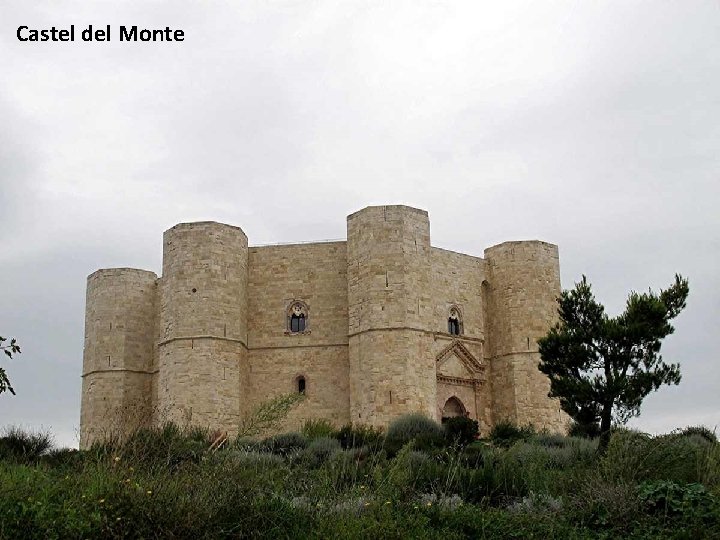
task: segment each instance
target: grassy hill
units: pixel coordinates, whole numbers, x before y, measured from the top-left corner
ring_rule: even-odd
[[[122,443],[97,444],[87,451],[52,449],[49,436],[8,429],[0,439],[0,538],[369,538],[720,538],[720,445],[711,431],[699,428],[654,437],[633,431],[616,430],[606,456],[599,457],[593,440],[540,433],[503,424],[494,431],[491,439],[462,444],[431,421],[411,417],[401,419],[384,434],[364,426],[348,426],[338,431],[323,422],[307,423],[302,433],[289,433],[263,439],[241,438],[213,450],[208,432],[168,425],[160,429],[138,431]]]

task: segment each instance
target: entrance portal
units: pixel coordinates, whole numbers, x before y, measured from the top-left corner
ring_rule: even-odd
[[[449,418],[461,416],[467,416],[467,411],[463,404],[457,397],[453,396],[447,400],[443,408],[442,413],[442,421],[443,423]]]

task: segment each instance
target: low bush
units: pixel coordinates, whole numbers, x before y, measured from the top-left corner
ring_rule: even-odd
[[[649,512],[668,517],[679,517],[685,519],[711,519],[717,515],[719,501],[709,493],[703,485],[697,483],[681,485],[671,481],[660,481],[658,482],[645,482],[639,486],[638,491],[640,501]]]
[[[337,439],[325,436],[317,438],[311,442],[304,451],[303,455],[307,464],[312,467],[317,467],[326,462],[331,455],[336,452],[341,450],[341,445]]]
[[[680,435],[688,437],[699,437],[705,440],[710,443],[719,443],[715,432],[704,426],[698,425],[700,426],[690,426],[683,429],[679,432]]]
[[[588,438],[593,439],[599,437],[601,433],[600,426],[598,423],[581,423],[574,421],[570,425],[568,433],[570,436]]]
[[[48,453],[53,447],[53,437],[47,432],[38,432],[26,431],[14,425],[4,429],[0,438],[0,459],[13,461],[17,463],[35,463],[44,455]]]
[[[446,419],[443,425],[445,432],[446,441],[450,444],[457,444],[461,446],[465,446],[475,441],[479,434],[479,426],[478,421],[463,416],[459,416]]]
[[[245,451],[252,451],[257,450],[261,447],[261,442],[251,437],[239,437],[233,442],[233,446],[237,449]]]
[[[710,456],[708,451],[711,447],[704,438],[674,434],[661,435],[655,437],[629,430],[617,430],[611,438],[606,454],[601,461],[601,469],[609,478],[625,480],[629,482],[638,482],[661,480],[668,480],[683,484],[699,482]]]
[[[308,444],[308,440],[303,434],[295,432],[280,434],[264,439],[259,445],[259,449],[265,451],[280,455],[286,456],[293,453],[296,453],[306,448]]]
[[[321,419],[319,420],[307,420],[302,427],[302,432],[305,437],[310,440],[316,439],[322,437],[336,437],[338,431],[329,420]]]
[[[526,440],[532,437],[536,434],[534,428],[527,426],[519,427],[509,420],[503,420],[495,424],[490,433],[490,439],[492,443],[498,446],[508,448],[518,441],[522,440]]]
[[[366,447],[373,450],[380,448],[382,446],[384,437],[382,429],[367,425],[359,424],[346,424],[337,432],[336,437],[340,443],[343,449]]]
[[[123,441],[115,441],[94,444],[89,451],[94,455],[111,459],[119,459],[125,462],[135,462],[148,469],[167,469],[174,470],[186,464],[198,464],[210,446],[210,434],[208,430],[199,428],[194,428],[183,429],[172,423],[167,423],[158,428],[141,428],[133,432]]]
[[[396,455],[402,447],[412,441],[414,442],[414,448],[420,450],[430,449],[442,446],[444,439],[444,431],[441,425],[427,417],[418,413],[401,416],[390,423],[383,446],[390,456]]]
[[[52,449],[43,455],[40,460],[41,462],[50,467],[60,468],[67,467],[71,468],[80,465],[83,461],[83,453],[76,449],[63,448],[61,449]]]
[[[635,484],[620,480],[609,480],[598,473],[591,473],[578,483],[573,492],[570,493],[566,504],[569,519],[580,526],[585,526],[600,531],[611,531],[615,533],[605,537],[612,538],[621,538],[626,537],[631,528],[633,522],[641,515],[642,505],[638,498]]]

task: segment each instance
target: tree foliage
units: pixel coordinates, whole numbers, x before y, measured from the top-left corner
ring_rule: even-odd
[[[676,274],[674,284],[656,294],[650,290],[646,293],[631,292],[627,300],[625,311],[616,317],[608,317],[604,308],[595,298],[585,276],[573,289],[564,291],[558,299],[560,322],[538,341],[541,360],[538,369],[549,376],[551,384],[549,396],[559,398],[562,409],[578,423],[586,426],[599,425],[601,450],[605,448],[609,439],[612,422],[623,424],[632,417],[639,415],[641,403],[648,394],[665,384],[679,384],[681,377],[679,364],[666,364],[660,354],[661,340],[675,331],[670,322],[684,309],[689,291],[688,281]]]
[[[250,415],[243,420],[239,426],[238,437],[246,437],[255,436],[267,431],[275,430],[282,422],[293,408],[305,399],[305,394],[298,392],[294,393],[282,394],[261,403],[252,411]]]
[[[15,338],[11,338],[8,344],[6,339],[8,338],[0,337],[0,349],[11,359],[12,355],[21,353],[20,347]],[[15,395],[15,392],[11,385],[4,368],[0,367],[0,394],[7,391]]]

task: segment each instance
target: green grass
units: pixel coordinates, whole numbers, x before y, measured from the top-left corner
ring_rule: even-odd
[[[378,432],[357,426],[335,432],[320,424],[298,433],[243,440],[213,453],[207,430],[186,431],[171,425],[135,433],[126,441],[97,445],[86,451],[53,450],[50,444],[30,444],[51,438],[14,429],[0,437],[0,528],[0,538],[444,538],[720,538],[720,443],[697,430],[654,437],[623,430],[615,432],[607,456],[598,458],[593,440],[520,431],[522,436],[509,445],[507,428],[496,444],[483,440],[464,446],[440,444],[435,428],[411,419],[392,441],[390,453]],[[404,437],[404,445],[396,450],[397,438]]]

